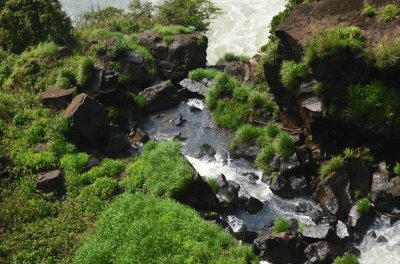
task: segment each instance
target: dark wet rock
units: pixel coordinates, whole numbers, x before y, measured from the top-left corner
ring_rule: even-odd
[[[265,259],[269,262],[279,264],[285,264],[289,263],[298,264],[303,263],[305,259],[304,252],[306,245],[296,236],[285,233],[276,234],[262,233],[255,239],[254,245],[255,251],[261,259]]]
[[[389,213],[396,207],[400,206],[400,176],[390,179],[388,170],[385,162],[381,162],[379,166],[379,170],[373,174],[373,177],[371,191],[371,200],[377,210],[382,212]]]
[[[356,234],[356,239],[360,242],[365,233],[370,225],[372,224],[374,217],[373,211],[371,209],[369,212],[363,213],[362,214],[357,211],[357,207],[355,204],[351,209],[348,218],[347,226],[348,226],[350,230]]]
[[[260,151],[260,149],[258,146],[254,145],[243,144],[239,144],[229,151],[230,155],[233,159],[238,159],[242,158],[250,161],[254,161],[256,157]]]
[[[307,246],[307,247],[304,252],[306,257],[308,261],[305,263],[316,264],[328,264],[333,263],[334,258],[343,254],[344,253],[343,248],[339,246],[326,241],[321,241],[319,242],[313,243]]]
[[[173,140],[174,140],[184,141],[188,138],[181,133],[182,132],[177,132],[177,133],[173,135]]]
[[[347,227],[342,221],[338,221],[336,225],[336,236],[341,240],[345,240],[351,237],[348,231]]]
[[[290,175],[297,174],[300,170],[301,165],[297,155],[296,153],[290,157],[289,158],[288,160],[280,160],[280,168],[279,170],[280,174],[285,175]]]
[[[175,199],[180,202],[188,205],[198,210],[216,210],[218,203],[217,199],[211,187],[200,175],[192,165],[193,175],[192,180],[187,186],[184,191],[182,191],[174,196],[174,200]]]
[[[256,184],[259,179],[259,177],[256,173],[252,172],[247,172],[241,175],[245,177],[248,179],[249,183],[254,184]]]
[[[199,159],[205,157],[205,156],[209,158],[214,158],[216,152],[211,146],[206,143],[205,142],[200,148],[195,151],[194,150],[193,157],[194,157]]]
[[[275,155],[271,160],[269,164],[270,169],[276,172],[279,172],[281,165],[281,160],[279,156],[277,155]]]
[[[262,175],[261,182],[268,184],[270,183],[270,179],[269,175],[268,175],[264,173]]]
[[[37,177],[36,180],[35,190],[45,193],[52,193],[52,192],[60,194],[64,192],[64,174],[62,170],[55,170],[53,171],[40,173]]]
[[[220,185],[220,188],[217,193],[216,196],[221,207],[225,210],[230,211],[236,209],[238,205],[239,199],[238,194],[238,190],[235,186],[228,183],[226,184],[228,185],[221,187]]]
[[[91,78],[88,83],[83,89],[84,92],[90,96],[94,98],[96,98],[100,96],[109,94],[115,92],[118,88],[118,74],[111,70],[110,69],[96,68]]]
[[[136,130],[130,133],[131,138],[136,142],[141,143],[146,143],[149,139],[148,133],[145,130],[138,128]]]
[[[206,65],[206,61],[208,40],[205,36],[198,34],[193,34],[177,35],[172,37],[173,39],[170,44],[163,42],[163,37],[151,31],[147,31],[138,35],[137,39],[139,43],[149,48],[153,56],[156,60],[158,72],[162,80],[171,80],[176,83],[186,78],[190,70],[200,68],[204,68]]]
[[[170,120],[170,122],[176,126],[180,126],[187,120],[183,119],[183,118],[181,114],[179,114],[177,115]]]
[[[304,227],[302,231],[302,235],[304,240],[310,242],[314,242],[322,240],[328,240],[332,239],[334,234],[334,230],[331,228],[329,224],[319,224],[317,225],[313,225]]]
[[[311,150],[308,148],[303,146],[299,148],[298,148],[296,152],[298,160],[303,167],[309,167],[314,165],[314,162]]]
[[[381,235],[377,238],[376,242],[380,243],[384,243],[388,242],[387,238]]]
[[[97,167],[101,165],[101,162],[96,158],[91,158],[85,166],[84,171],[88,171],[92,169],[93,168]]]
[[[239,191],[241,187],[242,186],[238,185],[240,184],[232,180],[227,180],[227,184],[232,186],[238,190]]]
[[[73,55],[73,48],[69,46],[60,46],[62,47],[58,47],[58,58],[63,58],[68,57]]]
[[[245,210],[249,213],[253,215],[258,213],[258,212],[262,210],[263,206],[263,202],[254,197],[249,197],[245,205]]]
[[[150,83],[152,79],[147,63],[141,55],[136,53],[132,51],[130,51],[125,54],[121,56],[117,59],[121,67],[120,71],[125,75],[129,76],[129,85],[137,85],[142,86]]]
[[[308,203],[304,202],[300,202],[297,206],[296,204],[295,211],[296,212],[301,213],[305,213],[309,211],[311,210],[309,209],[312,209]]]
[[[198,112],[203,111],[201,109],[195,106],[189,106],[189,112],[195,113]]]
[[[149,113],[161,111],[166,110],[178,104],[179,100],[175,89],[173,85],[168,82],[162,82],[162,83],[155,85],[151,87],[147,88],[139,94],[142,95],[146,98],[146,103],[144,107],[145,111]]]
[[[71,121],[71,131],[78,136],[90,141],[94,141],[100,139],[108,133],[108,127],[109,121],[107,111],[104,106],[97,102],[86,94],[83,93],[76,96],[68,107],[65,112],[65,117]]]
[[[373,238],[377,238],[377,235],[375,231],[370,231],[366,234],[369,236]]]
[[[129,156],[130,144],[125,134],[120,131],[119,129],[114,128],[110,130],[106,139],[106,145],[104,150],[106,155],[110,157],[117,158],[127,157]]]
[[[283,198],[287,198],[289,199],[309,193],[310,190],[308,182],[305,177],[301,175],[299,176],[293,176],[289,177],[281,174],[277,174],[272,180],[270,186],[271,191],[275,194]]]
[[[221,174],[217,176],[216,180],[218,184],[219,187],[222,188],[228,186],[228,181],[226,179],[225,175]]]
[[[51,86],[44,92],[40,94],[42,103],[45,107],[50,108],[56,110],[61,110],[66,108],[71,101],[72,101],[75,90],[74,88],[68,89],[63,89],[59,87],[55,86]]]
[[[293,190],[294,196],[299,196],[308,193],[310,189],[309,186],[307,179],[306,180],[305,176],[301,176],[295,177],[297,176],[291,176],[290,178],[289,176],[289,181],[291,189]]]
[[[212,84],[209,80],[205,79],[201,81],[196,81],[189,79],[191,78],[187,78],[178,83],[180,86],[187,91],[187,94],[192,95],[189,97],[205,97]]]
[[[235,78],[241,82],[248,83],[250,83],[252,75],[251,66],[250,62],[234,61],[224,61],[219,63],[229,75]]]

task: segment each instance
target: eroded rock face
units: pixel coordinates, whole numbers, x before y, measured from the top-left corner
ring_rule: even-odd
[[[251,66],[250,62],[234,61],[225,61],[220,64],[228,74],[235,78],[241,82],[246,83],[250,83],[251,81],[252,73]]]
[[[139,43],[149,48],[157,63],[158,72],[162,80],[171,80],[176,83],[187,77],[188,71],[198,68],[204,68],[206,65],[206,51],[208,43],[208,39],[204,36],[199,34],[186,34],[173,36],[173,42],[165,41],[163,37],[151,31],[147,31],[137,36]]]
[[[175,89],[173,85],[168,82],[164,82],[145,89],[138,95],[143,95],[146,99],[146,103],[144,107],[144,110],[149,113],[165,110],[175,105],[179,102],[177,94]]]
[[[110,69],[96,68],[92,77],[84,88],[83,91],[93,98],[96,98],[102,95],[106,95],[116,91],[118,88],[118,74],[111,70]]]
[[[63,89],[59,87],[55,86],[50,86],[45,92],[41,93],[41,98],[42,104],[46,107],[56,110],[61,110],[66,108],[71,101],[72,101],[75,90],[74,88],[70,89]]]
[[[90,141],[94,141],[100,139],[108,133],[108,129],[109,121],[107,111],[105,107],[86,94],[83,93],[76,96],[66,110],[64,114],[71,122],[71,128],[74,133],[78,136]]]

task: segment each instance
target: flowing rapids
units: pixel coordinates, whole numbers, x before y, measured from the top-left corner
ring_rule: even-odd
[[[271,193],[267,185],[258,180],[251,183],[243,174],[249,172],[254,173],[260,177],[262,173],[251,164],[242,160],[231,160],[228,155],[229,137],[216,128],[206,110],[196,114],[189,113],[187,105],[182,103],[178,108],[149,118],[145,125],[150,132],[151,137],[157,139],[171,139],[179,133],[189,139],[184,142],[184,154],[202,176],[213,177],[223,174],[230,180],[238,182],[241,186],[240,194],[253,196],[264,202],[264,209],[256,215],[252,216],[242,211],[235,216],[244,221],[249,230],[260,230],[271,224],[277,215],[282,215],[286,217],[293,217],[306,224],[312,224],[312,218],[318,210],[318,206],[310,200],[301,198],[292,200],[283,200]],[[251,56],[257,52],[261,45],[265,44],[268,38],[269,24],[273,16],[285,8],[286,0],[213,0],[223,10],[223,14],[216,18],[207,34],[209,38],[208,60],[211,65],[227,52],[231,52]],[[361,264],[389,264],[400,263],[400,221],[391,227],[388,221],[378,219],[370,229],[376,233],[378,238],[381,234],[386,237],[388,241],[379,243],[371,235],[366,235],[359,247],[361,251]],[[74,19],[93,8],[112,6],[126,8],[130,0],[60,0],[65,11]],[[215,159],[197,159],[189,155],[192,151],[205,143],[211,145],[217,152]],[[175,115],[180,112],[188,122],[181,127],[175,127],[168,121]],[[302,214],[295,211],[296,206],[301,203],[306,204],[309,209],[307,213]],[[189,102],[203,108],[202,101],[193,101]],[[156,3],[161,0],[152,0]]]
[[[217,17],[213,22],[207,34],[209,41],[208,55],[207,59],[210,64],[215,64],[217,60],[227,52],[251,56],[258,52],[258,49],[267,42],[269,33],[269,25],[272,17],[284,9],[286,0],[225,0],[213,0],[222,10],[222,14]],[[60,0],[65,11],[73,18],[77,18],[85,12],[89,11],[93,8],[95,10],[107,6],[113,6],[121,8],[126,8],[130,0]],[[157,4],[160,0],[151,0]]]

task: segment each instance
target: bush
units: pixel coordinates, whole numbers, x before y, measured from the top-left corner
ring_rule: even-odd
[[[235,88],[236,87],[241,85],[237,80],[232,78],[225,72],[222,73],[217,75],[215,81],[214,85],[212,87],[208,92],[206,96],[206,103],[207,107],[211,110],[213,110],[216,108],[218,100],[223,97],[231,97]]]
[[[368,213],[371,208],[371,204],[368,198],[364,198],[357,201],[356,202],[356,208],[358,213],[360,214],[364,214]]]
[[[289,230],[289,221],[286,219],[282,217],[280,217],[276,219],[272,228],[272,233],[276,234],[281,233],[288,232]]]
[[[380,20],[384,22],[389,22],[395,20],[400,13],[400,11],[398,7],[396,5],[392,4],[389,4],[384,7],[384,9],[380,12],[379,16]]]
[[[88,57],[83,57],[80,62],[78,67],[77,80],[78,84],[82,86],[86,85],[93,75],[95,67],[95,62],[92,58]]]
[[[129,165],[126,171],[126,175],[121,179],[121,185],[126,191],[134,193],[138,192],[142,192],[150,195],[164,197],[173,198],[186,189],[186,188],[192,181],[193,170],[185,158],[181,155],[181,145],[177,142],[166,142],[156,143],[152,141],[145,145],[145,146],[142,156]]]
[[[367,3],[364,4],[363,15],[364,15],[368,17],[374,17],[377,13],[374,7],[371,5]]]
[[[303,63],[297,63],[293,61],[283,61],[280,73],[281,75],[281,80],[283,85],[287,88],[292,91],[296,91],[300,86],[303,81],[309,76],[309,71],[307,66]]]
[[[235,61],[246,62],[250,61],[250,57],[249,57],[245,55],[236,55],[233,53],[226,53],[223,57],[218,60],[218,62],[225,62],[223,61],[230,62]]]
[[[340,257],[336,257],[334,261],[334,264],[359,264],[359,260],[358,259],[355,255],[345,254],[345,255]]]
[[[189,78],[195,81],[200,81],[205,78],[210,80],[216,78],[216,76],[221,72],[215,69],[206,69],[198,68],[200,69],[196,69],[189,72]]]
[[[326,162],[321,166],[320,171],[320,179],[324,179],[328,177],[333,173],[337,171],[343,167],[344,165],[344,161],[343,157],[339,156],[335,156],[330,160]]]
[[[384,41],[382,41],[377,44],[366,54],[372,58],[370,59],[374,61],[375,66],[383,70],[392,68],[396,67],[400,67],[400,39],[396,39],[390,42]]]
[[[170,200],[165,200],[141,194],[137,195],[125,194],[116,199],[101,216],[97,223],[96,233],[89,237],[77,252],[74,263],[78,264],[83,263],[215,263],[256,263],[256,258],[251,251],[250,247],[240,246],[236,240],[217,226],[209,224],[200,218],[194,210]]]
[[[156,25],[153,29],[154,32],[163,36],[170,36],[182,34],[189,34],[193,33],[193,30],[189,28],[183,26],[177,25]]]
[[[43,41],[47,41],[51,40],[60,45],[69,44],[72,39],[72,26],[69,17],[62,11],[61,4],[56,0],[39,0],[35,1],[27,0],[7,0],[2,2],[4,3],[4,7],[0,9],[0,47],[6,50],[9,50],[16,53],[20,53],[30,46],[36,45]]]
[[[294,153],[295,153],[296,149],[294,142],[292,138],[288,133],[284,132],[282,132],[277,136],[276,143],[276,151],[281,158],[285,160],[289,159]]]
[[[381,129],[384,127],[400,123],[400,117],[398,114],[400,111],[400,96],[398,92],[387,87],[378,81],[374,81],[364,86],[360,85],[353,85],[348,88],[348,104],[345,110],[347,116],[353,120],[361,123],[368,122],[376,126]]]
[[[397,163],[395,167],[394,168],[394,173],[399,176],[400,176],[400,163]]]
[[[157,6],[156,10],[155,20],[159,23],[165,25],[178,25],[186,27],[192,28],[196,31],[203,32],[207,31],[211,20],[214,16],[220,12],[219,8],[209,0],[165,0],[161,5]]]
[[[278,136],[278,134],[282,132],[282,130],[280,126],[276,124],[270,124],[265,127],[265,132],[267,136],[271,138],[276,138],[274,137]]]

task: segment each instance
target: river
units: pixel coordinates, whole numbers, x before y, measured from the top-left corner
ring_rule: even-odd
[[[250,230],[258,230],[271,223],[277,215],[283,215],[287,217],[294,217],[305,223],[311,223],[311,216],[315,210],[310,210],[309,214],[302,215],[295,212],[295,206],[300,203],[306,203],[317,209],[317,205],[306,199],[284,200],[272,194],[268,187],[258,181],[250,184],[242,174],[249,171],[260,175],[260,172],[247,162],[230,160],[227,156],[228,138],[220,134],[211,121],[208,113],[205,111],[196,118],[191,117],[183,132],[189,139],[184,146],[184,151],[193,165],[203,176],[214,177],[221,173],[225,174],[227,178],[239,182],[242,188],[242,194],[254,196],[263,201],[267,205],[257,216],[251,216],[241,211],[235,216],[245,221]],[[224,12],[214,20],[207,34],[209,38],[208,62],[212,64],[220,57],[227,52],[231,52],[251,56],[256,53],[261,46],[267,42],[270,22],[273,16],[284,9],[285,0],[213,0]],[[389,241],[378,243],[375,238],[367,235],[359,246],[361,253],[361,264],[393,264],[400,263],[400,221],[392,227],[386,220],[378,219],[371,228],[376,234],[385,236]],[[111,5],[120,8],[126,8],[130,0],[60,0],[64,9],[71,17],[75,18],[92,9],[92,2],[95,9]],[[214,160],[201,160],[191,157],[189,151],[206,142],[216,148],[218,153]],[[161,139],[179,131],[168,128],[160,131],[159,127],[152,135],[153,138]],[[148,124],[150,131],[152,126],[158,126],[164,122],[152,120]],[[185,105],[181,105],[177,110],[185,115],[189,114]]]

